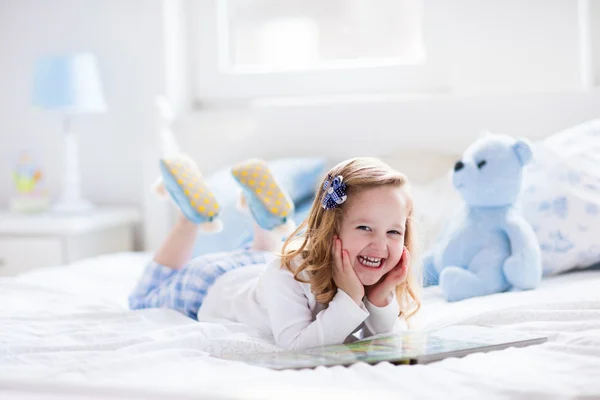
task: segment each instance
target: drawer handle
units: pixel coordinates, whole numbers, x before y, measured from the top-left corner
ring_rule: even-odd
[[[5,266],[6,266],[6,260],[5,258],[1,258],[0,256],[0,268],[1,268]]]

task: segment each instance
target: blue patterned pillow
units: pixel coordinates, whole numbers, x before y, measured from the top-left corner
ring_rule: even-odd
[[[537,235],[542,251],[544,274],[550,275],[578,268],[584,268],[600,262],[600,120],[594,120],[556,134],[543,141],[536,144],[535,161],[525,171],[521,203],[525,217],[532,225]]]
[[[215,252],[235,250],[248,243],[253,238],[252,220],[251,216],[240,211],[236,207],[241,188],[232,176],[229,166],[218,171],[207,178],[207,185],[212,191],[221,206],[220,216],[224,226],[222,232],[206,234],[200,232],[193,251],[194,256]],[[295,219],[298,225],[306,216],[317,186],[325,173],[326,159],[322,158],[312,158],[300,157],[298,158],[282,158],[268,162],[275,177],[288,193],[295,205],[296,211]]]

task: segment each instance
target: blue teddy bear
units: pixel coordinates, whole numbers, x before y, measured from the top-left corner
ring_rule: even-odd
[[[532,148],[527,140],[515,139],[505,135],[488,134],[474,142],[464,153],[462,159],[455,164],[452,179],[453,185],[463,198],[466,206],[458,216],[452,219],[442,235],[424,258],[424,285],[439,284],[447,300],[454,301],[506,291],[535,289],[542,279],[541,254],[540,247],[533,229],[515,206],[521,189],[523,169],[532,159]]]

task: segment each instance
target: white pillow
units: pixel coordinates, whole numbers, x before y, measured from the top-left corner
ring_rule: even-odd
[[[600,120],[593,120],[563,131],[535,144],[535,160],[524,170],[524,181],[521,204],[525,218],[531,223],[537,235],[542,251],[544,275],[551,275],[577,268],[583,268],[600,262]]]

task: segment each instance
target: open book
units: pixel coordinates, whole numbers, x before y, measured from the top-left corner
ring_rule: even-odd
[[[477,352],[484,352],[512,347],[521,347],[547,342],[547,337],[507,329],[472,326],[453,326],[431,331],[410,331],[376,336],[348,344],[327,346],[297,351],[285,351],[270,353],[234,354],[221,357],[230,360],[242,361],[251,364],[279,370],[288,369],[312,368],[320,366],[349,365],[359,362],[373,364],[386,361],[396,364],[424,364],[450,357],[460,357]]]

